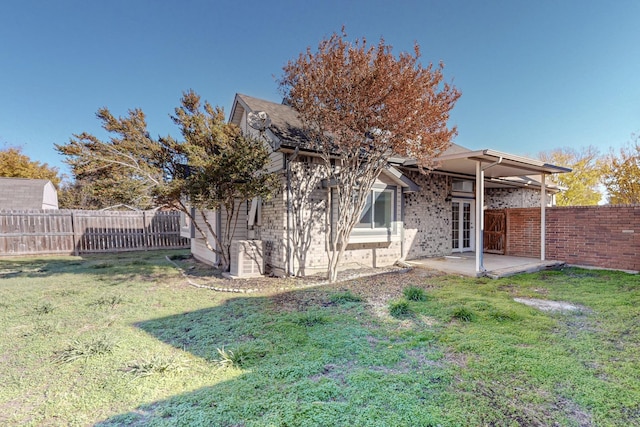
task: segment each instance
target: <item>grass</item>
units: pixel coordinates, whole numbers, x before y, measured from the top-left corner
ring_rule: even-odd
[[[406,299],[410,301],[424,301],[427,299],[427,295],[424,289],[420,288],[416,286],[410,286],[403,289],[403,294]]]
[[[368,426],[553,425],[564,426],[640,426],[640,277],[622,273],[570,269],[492,280],[448,276],[388,275],[298,291],[243,294],[227,294],[188,286],[179,272],[163,257],[170,255],[177,263],[187,259],[183,251],[100,256],[0,260],[0,425],[65,425]],[[581,308],[573,312],[543,312],[513,301],[514,297],[567,301]]]

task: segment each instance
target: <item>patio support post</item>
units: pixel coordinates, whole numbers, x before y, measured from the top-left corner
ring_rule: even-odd
[[[546,231],[546,185],[545,181],[546,177],[545,173],[541,173],[541,203],[540,238],[540,257],[541,261],[545,261]]]
[[[483,263],[483,243],[484,221],[484,211],[483,207],[484,203],[484,171],[481,161],[476,161],[476,195],[475,199],[476,215],[475,244],[476,272],[477,275],[485,271]]]

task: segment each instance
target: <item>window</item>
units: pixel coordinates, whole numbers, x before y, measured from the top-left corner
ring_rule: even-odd
[[[262,205],[260,197],[254,197],[251,202],[251,205],[247,204],[247,219],[249,227],[260,226],[261,224],[261,205]]]
[[[397,216],[397,187],[387,186],[378,186],[371,190],[369,194],[364,208],[359,221],[354,228],[349,239],[349,243],[371,243],[396,241],[400,240],[400,228]]]
[[[393,210],[394,191],[390,190],[372,190],[370,195],[368,196],[365,207],[362,213],[358,224],[356,224],[356,228],[363,229],[387,229],[391,228],[393,217]]]
[[[473,181],[454,179],[452,183],[452,189],[454,192],[473,193],[474,189],[474,183]]]

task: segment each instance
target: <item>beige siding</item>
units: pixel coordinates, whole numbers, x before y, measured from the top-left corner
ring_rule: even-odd
[[[199,260],[212,265],[217,263],[217,257],[214,252],[213,252],[207,248],[205,240],[202,236],[199,231],[196,230],[195,235],[191,242],[191,250],[194,257]],[[209,241],[213,245],[214,240],[211,234],[208,230],[207,226],[200,213],[196,211],[195,220],[196,224],[205,232]],[[214,229],[215,231],[217,216],[214,211],[208,211],[206,214],[208,220]]]

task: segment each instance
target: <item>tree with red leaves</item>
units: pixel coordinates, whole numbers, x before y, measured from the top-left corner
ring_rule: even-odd
[[[332,203],[337,207],[338,215],[330,245],[328,278],[335,282],[338,263],[344,252],[350,235],[364,208],[372,186],[392,156],[408,157],[416,160],[420,170],[424,172],[433,165],[433,159],[447,149],[456,133],[456,127],[446,127],[450,112],[461,93],[443,79],[443,64],[423,66],[419,63],[421,49],[415,43],[413,55],[405,52],[396,57],[382,38],[377,45],[369,45],[364,38],[351,43],[343,29],[342,34],[335,34],[320,42],[316,53],[309,49],[283,67],[284,74],[279,83],[282,93],[293,108],[297,111],[309,137],[309,148],[317,151],[322,158],[325,175],[333,188]]]

